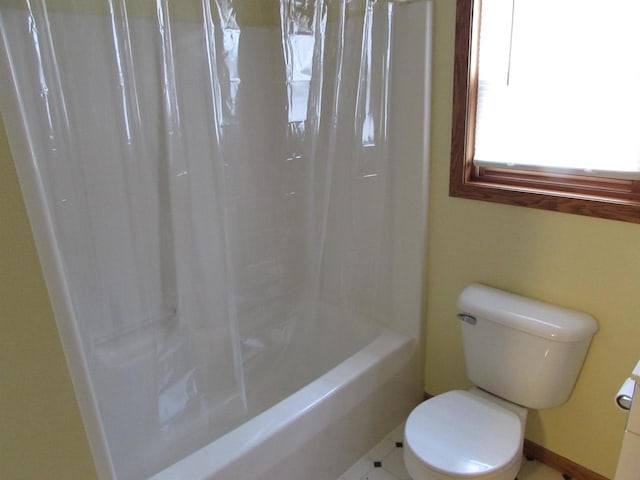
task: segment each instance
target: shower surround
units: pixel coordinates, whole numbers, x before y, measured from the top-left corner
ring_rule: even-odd
[[[431,4],[427,1],[398,3],[364,0],[271,1],[13,0],[0,3],[2,63],[2,111],[74,385],[100,478],[128,479],[159,478],[264,479],[333,479],[371,446],[367,442],[394,427],[420,398],[420,303],[425,235]]]

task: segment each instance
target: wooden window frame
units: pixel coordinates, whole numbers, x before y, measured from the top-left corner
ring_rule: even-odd
[[[584,215],[636,223],[640,223],[640,180],[624,180],[564,173],[541,172],[483,167],[473,165],[477,92],[478,38],[481,0],[457,0],[456,17],[455,52],[450,184],[449,196]]]

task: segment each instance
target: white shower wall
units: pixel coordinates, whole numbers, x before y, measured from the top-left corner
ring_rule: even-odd
[[[256,414],[346,358],[372,338],[356,331],[359,345],[342,345],[340,325],[327,319],[358,317],[419,337],[425,228],[428,137],[428,43],[426,3],[378,4],[367,34],[365,8],[340,22],[333,16],[293,20],[284,13],[296,3],[281,1],[282,25],[238,25],[232,17],[204,12],[198,21],[181,19],[171,2],[159,2],[145,14],[126,15],[124,2],[113,1],[107,14],[47,10],[39,3],[26,8],[0,8],[6,71],[14,80],[15,97],[3,92],[3,112],[24,190],[40,192],[26,199],[32,221],[39,213],[49,221],[50,230],[36,239],[45,267],[54,256],[60,268],[44,269],[75,383],[96,457],[114,465],[120,478],[138,478],[169,465]],[[296,368],[296,382],[282,382],[282,369],[294,358],[317,358]],[[336,345],[317,345],[327,328],[335,332]],[[22,115],[22,122],[6,121],[12,109]],[[68,304],[56,297],[58,290],[69,296]]]

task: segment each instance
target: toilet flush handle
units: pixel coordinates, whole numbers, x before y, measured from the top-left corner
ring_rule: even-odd
[[[471,325],[475,325],[477,320],[474,316],[468,314],[460,313],[457,316],[460,320],[467,323]]]

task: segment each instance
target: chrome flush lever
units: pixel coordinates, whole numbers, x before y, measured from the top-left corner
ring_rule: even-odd
[[[462,313],[458,313],[460,314],[457,314],[458,319],[471,325],[475,325],[476,323],[476,319],[474,316]]]

